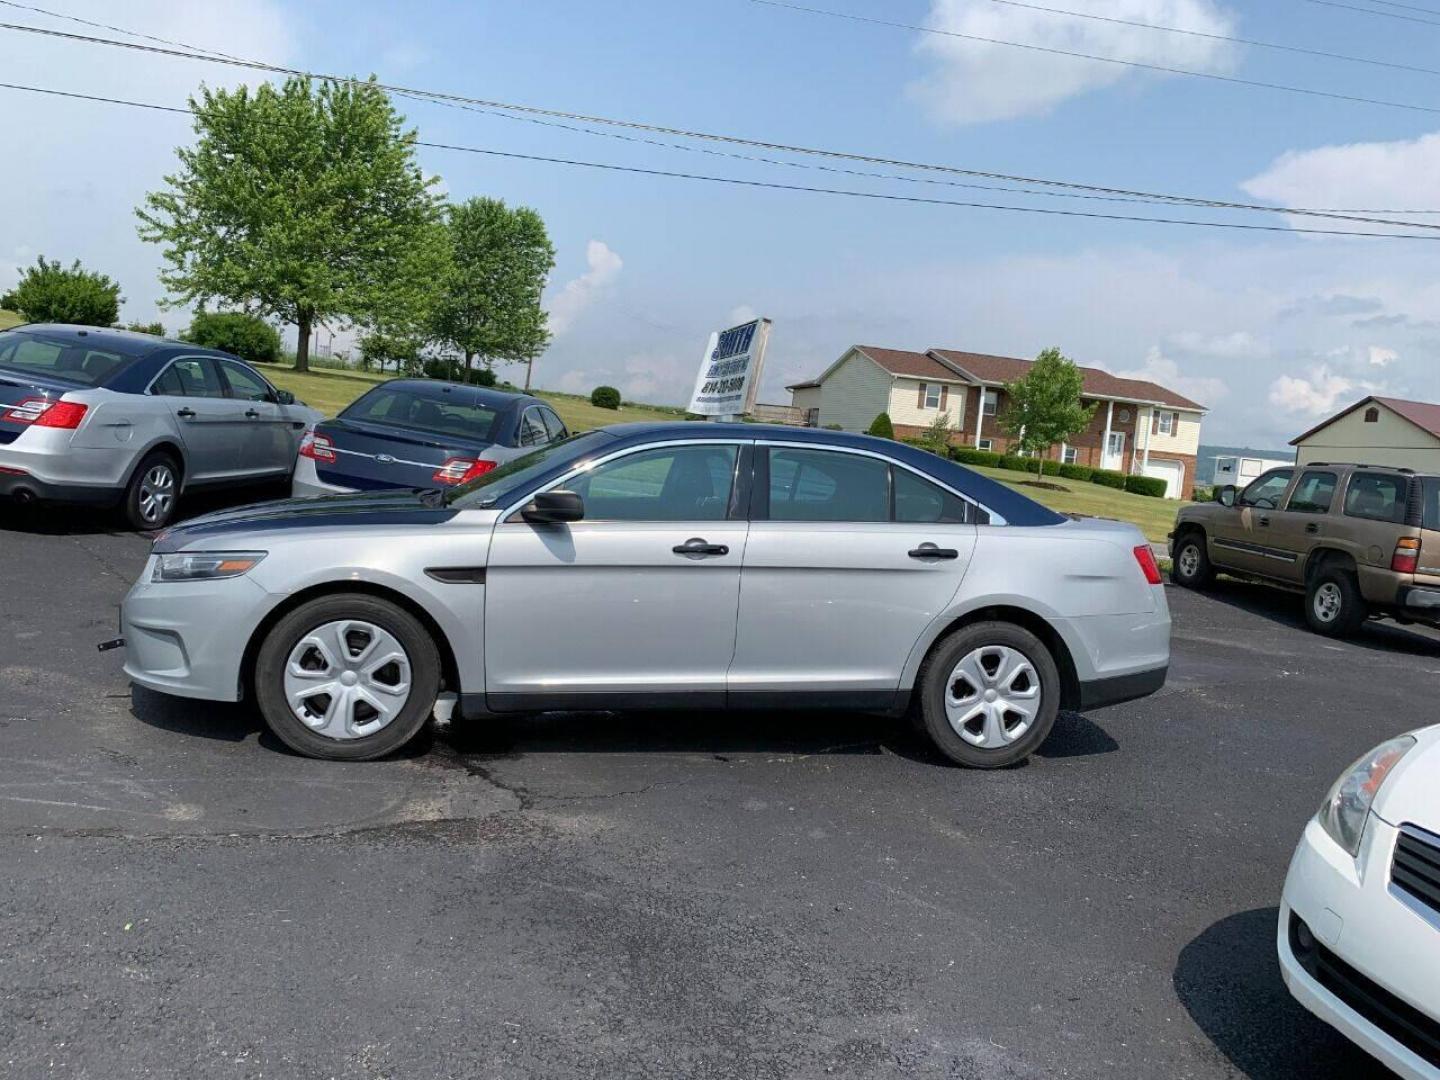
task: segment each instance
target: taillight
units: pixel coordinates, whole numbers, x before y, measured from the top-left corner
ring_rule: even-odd
[[[45,398],[29,397],[6,409],[4,419],[11,422],[31,425],[38,428],[77,429],[88,409],[88,405],[60,400],[52,402]]]
[[[1153,551],[1147,543],[1133,547],[1133,554],[1141,569],[1148,584],[1153,585],[1162,585],[1162,577]]]
[[[446,460],[433,475],[432,480],[437,483],[449,486],[454,486],[470,482],[496,468],[499,462],[488,460],[478,460],[453,457]]]
[[[333,441],[327,436],[307,431],[302,438],[298,451],[300,456],[323,462],[334,463],[337,459],[333,447]]]
[[[1398,539],[1393,553],[1390,567],[1392,571],[1405,574],[1413,574],[1417,572],[1420,550],[1420,540],[1416,538],[1406,538]]]

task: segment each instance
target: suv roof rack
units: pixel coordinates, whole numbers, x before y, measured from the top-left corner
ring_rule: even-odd
[[[1405,474],[1415,474],[1414,468],[1381,464],[1361,463],[1336,463],[1317,461],[1312,461],[1296,468],[1335,467],[1346,467],[1356,469],[1373,469],[1393,471]]]

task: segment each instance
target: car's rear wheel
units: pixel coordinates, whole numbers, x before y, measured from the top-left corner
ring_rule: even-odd
[[[441,665],[436,645],[424,626],[410,613],[385,599],[364,595],[333,595],[310,601],[282,618],[267,635],[258,653],[254,676],[255,693],[262,714],[273,733],[294,750],[311,757],[339,760],[368,760],[389,754],[408,743],[421,728],[432,711],[441,684]]]
[[[1306,618],[1311,628],[1318,633],[1338,637],[1347,636],[1357,632],[1369,616],[1368,608],[1360,591],[1358,581],[1352,571],[1339,567],[1326,567],[1313,574],[1306,589]]]
[[[944,755],[958,764],[976,768],[999,768],[1023,760],[1048,737],[1059,709],[1060,677],[1054,657],[1038,636],[1013,623],[995,621],[972,624],[948,636],[931,651],[917,676],[919,719],[926,734]]]
[[[175,511],[180,489],[180,468],[173,456],[163,451],[155,451],[145,457],[135,471],[127,488],[123,506],[125,517],[131,527],[141,530],[161,529],[171,521]]]
[[[1183,534],[1177,541],[1171,569],[1171,578],[1174,583],[1183,587],[1194,589],[1204,588],[1213,583],[1215,572],[1207,553],[1204,535],[1193,531]]]

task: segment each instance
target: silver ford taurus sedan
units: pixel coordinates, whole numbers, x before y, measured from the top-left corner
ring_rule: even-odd
[[[195,519],[162,535],[121,610],[127,673],[135,683],[165,693],[222,702],[253,697],[275,735],[304,755],[366,760],[394,751],[416,735],[443,694],[471,722],[497,713],[609,709],[796,708],[910,712],[944,755],[965,766],[998,767],[1023,759],[1045,739],[1060,708],[1085,709],[1150,694],[1164,684],[1171,622],[1151,548],[1133,526],[1102,520],[1073,521],[954,463],[899,443],[832,432],[752,425],[676,423],[619,426],[554,442],[450,491],[387,492],[273,502]]]
[[[323,417],[273,386],[251,366],[226,353],[143,334],[81,326],[32,324],[0,332],[0,494],[22,502],[43,501],[122,506],[130,525],[143,529],[163,527],[171,518],[182,493],[201,487],[288,479],[303,433]]]

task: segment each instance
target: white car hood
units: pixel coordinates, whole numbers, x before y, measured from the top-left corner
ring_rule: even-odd
[[[1410,733],[1417,739],[1417,745],[1405,756],[1388,777],[1372,807],[1375,814],[1391,825],[1413,824],[1440,836],[1440,724]]]

